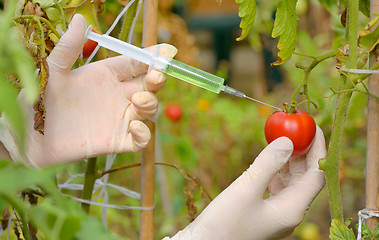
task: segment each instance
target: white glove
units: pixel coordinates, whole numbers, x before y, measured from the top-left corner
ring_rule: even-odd
[[[49,67],[49,78],[45,94],[45,104],[46,112],[44,136],[33,129],[33,119],[34,113],[30,105],[27,109],[28,132],[25,162],[39,166],[65,162],[70,162],[104,154],[137,151],[145,147],[151,137],[148,127],[139,120],[153,117],[157,110],[158,102],[154,93],[164,86],[166,78],[164,74],[154,70],[147,72],[148,66],[124,56],[119,56],[99,61],[71,70],[73,65],[83,49],[84,37],[87,27],[85,19],[80,15],[75,15],[71,22],[68,30],[62,37],[47,59]],[[0,139],[14,160],[20,157],[16,150],[17,143],[7,122],[3,119],[3,127],[0,127]],[[176,49],[172,45],[163,44],[159,46],[159,53],[172,58],[176,53]]]
[[[326,156],[325,141],[321,129],[317,128],[316,138],[311,149],[306,156],[290,158],[293,150],[293,144],[287,137],[278,138],[265,148],[250,167],[226,189],[210,203],[196,219],[183,230],[176,234],[171,240],[208,240],[212,239],[223,240],[242,240],[281,239],[291,234],[294,229],[302,220],[307,210],[312,202],[324,185],[324,173],[319,169],[318,160]],[[270,198],[262,199],[268,186],[271,193]],[[165,240],[171,239],[166,237]]]

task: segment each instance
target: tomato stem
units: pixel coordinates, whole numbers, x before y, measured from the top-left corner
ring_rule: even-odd
[[[326,158],[320,162],[320,168],[324,170],[326,178],[328,193],[329,193],[331,217],[341,222],[344,222],[340,187],[338,174],[339,170],[340,153],[341,151],[344,126],[352,93],[351,89],[354,88],[354,83],[352,80],[355,74],[341,74],[340,81],[340,87],[337,100],[337,105],[328,152]],[[347,64],[348,68],[357,68],[357,56],[358,24],[358,0],[348,0],[347,29],[346,37],[350,47],[349,56]]]
[[[289,103],[283,103],[284,109],[285,107],[285,112],[290,113],[294,113],[296,110],[297,109],[292,106],[291,107],[287,104]]]
[[[378,100],[379,100],[379,96],[376,95],[370,92],[368,88],[363,81],[358,80],[358,83],[361,83],[362,85],[365,89],[365,91],[364,91],[357,89],[357,91],[365,94],[369,96],[370,97],[372,97]]]
[[[306,102],[312,104],[317,110],[318,106],[313,100],[309,99],[305,99],[303,100],[299,103],[297,104],[296,109],[298,109],[300,105]]]
[[[315,59],[316,59],[316,57],[302,53],[296,52],[293,53],[296,55],[297,55],[310,58]]]
[[[42,21],[46,26],[47,26],[58,39],[60,39],[61,35],[60,34],[56,29],[51,23],[50,21],[42,17],[37,16],[33,15],[24,15],[14,18],[15,21],[21,19],[31,19],[35,21],[40,25]],[[41,33],[43,34],[43,27]],[[45,38],[43,36],[43,38],[41,40]],[[41,26],[40,29],[42,26],[41,24]]]
[[[14,22],[15,21],[23,19],[31,19],[35,21],[36,22],[39,29],[40,35],[40,41],[41,43],[39,44],[41,55],[42,57],[46,57],[46,53],[45,48],[46,48],[45,43],[45,37],[42,24],[41,23],[42,19],[41,21],[40,17],[33,15],[25,15],[18,17],[14,18]],[[47,21],[46,18],[45,20]],[[28,40],[27,38],[26,40]]]
[[[344,129],[344,125],[349,104],[352,94],[351,90],[347,92],[342,92],[338,94],[336,111],[334,119],[331,137],[327,156],[324,160],[320,161],[320,168],[325,172],[327,187],[329,194],[330,207],[331,215],[332,219],[336,219],[341,222],[343,222],[343,216],[341,194],[338,175],[340,154],[341,150],[343,133]],[[341,76],[341,85],[343,85],[347,82],[345,76]]]
[[[355,83],[356,83],[360,80],[362,81],[368,78],[368,76],[369,78],[371,74],[360,74],[356,76],[353,76],[351,80]],[[378,70],[379,68],[379,64],[377,64],[373,65],[370,69],[371,70]]]
[[[291,109],[296,109],[296,98],[299,93],[303,88],[303,93],[307,100],[308,98],[308,100],[309,105],[311,103],[315,106],[316,110],[318,107],[316,103],[310,98],[308,90],[308,82],[309,76],[311,72],[317,65],[323,61],[336,56],[339,51],[338,49],[337,49],[324,54],[317,57],[313,57],[314,60],[311,62],[309,66],[304,69],[304,74],[302,82],[298,85],[293,94],[291,100]]]
[[[96,170],[97,164],[97,158],[95,157],[93,158],[89,158],[87,162],[86,167],[84,179],[84,184],[81,198],[85,200],[91,200],[94,186],[96,180],[98,175]],[[90,205],[86,203],[82,203],[82,209],[88,214],[90,209]]]
[[[138,1],[135,1],[130,7],[126,13],[126,16],[124,17],[124,21],[122,25],[121,30],[119,34],[119,39],[123,41],[127,41],[133,22],[135,16],[137,11]]]

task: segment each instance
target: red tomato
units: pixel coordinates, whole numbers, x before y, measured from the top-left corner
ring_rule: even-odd
[[[84,45],[83,50],[83,58],[88,58],[92,53],[96,47],[98,43],[92,40],[88,39]],[[96,32],[93,28],[92,31],[92,32]]]
[[[283,136],[288,137],[292,141],[294,146],[294,150],[292,156],[300,156],[306,153],[310,148],[314,140],[316,132],[316,125],[314,120],[306,111],[298,110],[293,113],[289,113],[282,111],[278,111],[273,113],[267,120],[265,126],[265,136],[268,143],[270,143],[276,139]]]
[[[170,119],[173,122],[178,122],[181,118],[183,114],[182,106],[181,105],[172,103],[173,104],[168,104],[165,109],[165,114],[169,120]]]

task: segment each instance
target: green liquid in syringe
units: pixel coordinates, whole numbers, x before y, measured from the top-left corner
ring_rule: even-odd
[[[208,90],[213,92],[218,93],[223,90],[224,90],[225,86],[223,85],[224,79],[206,72],[172,59],[167,66],[164,72],[169,75],[187,82]]]

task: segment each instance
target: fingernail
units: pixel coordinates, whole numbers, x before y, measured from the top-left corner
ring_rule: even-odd
[[[138,92],[134,94],[132,98],[132,102],[133,102],[139,105],[144,106],[150,105],[154,100],[154,97],[150,94],[146,92]]]
[[[175,46],[169,45],[168,50],[169,48],[168,56],[169,54],[169,57],[173,58],[177,53],[178,52],[177,48],[173,47]]]
[[[164,48],[163,49],[162,53],[163,51],[167,57],[172,58],[175,56],[178,50],[173,45],[167,44],[160,44],[160,47]]]
[[[159,84],[163,82],[165,82],[166,78],[166,76],[162,73],[160,73],[160,77],[159,75],[157,82],[155,83]]]

